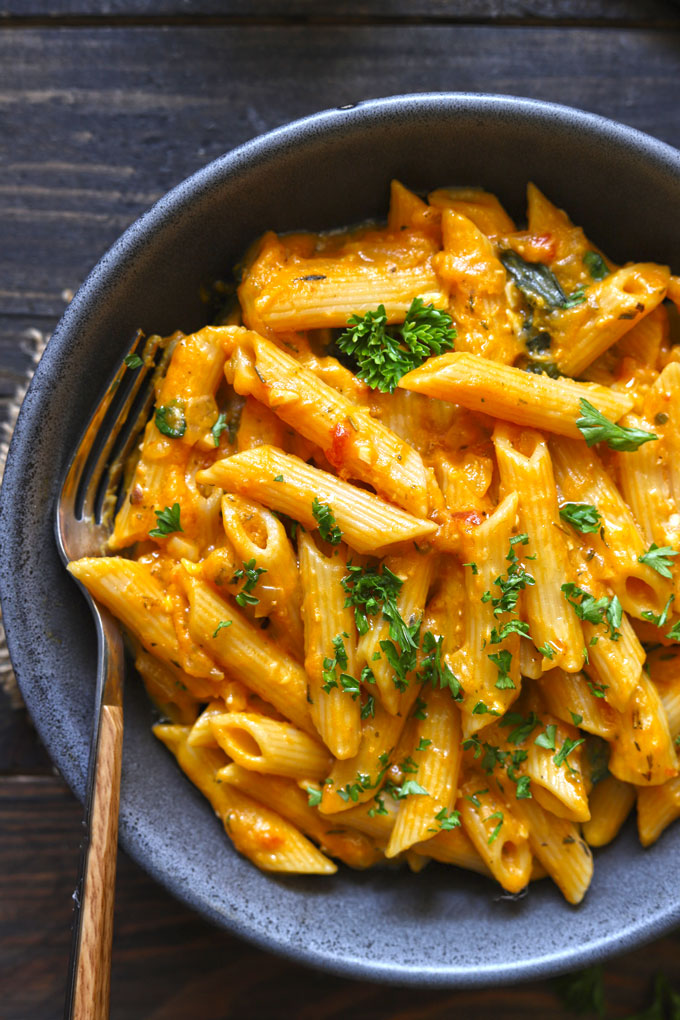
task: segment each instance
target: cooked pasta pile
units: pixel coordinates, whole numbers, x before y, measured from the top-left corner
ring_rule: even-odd
[[[680,814],[680,586],[680,345],[672,346],[680,283],[665,266],[637,262],[618,267],[533,186],[528,189],[528,229],[518,230],[495,197],[477,189],[443,188],[421,198],[393,181],[387,224],[324,234],[264,235],[247,255],[235,305],[220,325],[168,339],[169,360],[105,557],[81,559],[69,569],[128,629],[147,691],[168,720],[153,730],[210,802],[238,851],[269,871],[331,874],[335,858],[359,869],[398,857],[418,872],[431,858],[494,877],[511,894],[547,873],[571,903],[580,902],[592,877],[592,850],[614,838],[635,803],[640,840],[647,846]]]

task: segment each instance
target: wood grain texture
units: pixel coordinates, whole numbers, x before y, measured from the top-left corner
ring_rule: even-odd
[[[0,30],[0,157],[3,168],[0,202],[0,311],[18,316],[60,316],[64,290],[73,289],[122,230],[168,188],[216,156],[255,135],[316,110],[398,92],[456,89],[526,95],[575,105],[630,123],[674,144],[680,144],[680,124],[674,105],[680,47],[680,32],[591,29],[440,27],[342,27],[271,26],[222,28]],[[517,153],[527,172],[531,173],[531,153]]]
[[[42,18],[54,23],[67,18],[90,18],[94,21],[143,18],[159,21],[173,19],[198,20],[204,18],[226,20],[232,18],[302,18],[317,21],[332,21],[356,19],[391,20],[398,18],[475,22],[492,21],[540,21],[546,23],[558,21],[586,21],[590,23],[678,23],[680,16],[670,0],[475,0],[354,0],[340,0],[332,4],[319,4],[317,0],[105,0],[96,4],[89,0],[5,0],[0,5],[0,18]]]
[[[561,1006],[551,982],[536,982],[481,992],[399,989],[330,976],[277,958],[210,926],[167,894],[124,855],[120,853],[116,892],[111,999],[111,1020],[244,1020],[289,1020],[450,1020],[454,1016],[472,1020],[545,1020],[569,1020],[575,1015]],[[72,890],[75,886],[82,808],[59,779],[0,778],[0,997],[3,1020],[53,1020],[60,1016],[65,986]],[[677,976],[680,945],[680,933],[609,962],[605,969],[607,998],[613,1018],[624,1017],[650,1003],[653,975],[660,971]]]
[[[90,824],[90,837],[83,891],[81,934],[79,941],[72,1020],[107,1020],[110,992],[111,949],[112,945],[120,786],[123,733],[123,715],[121,706],[104,705],[102,709],[98,742],[95,785]]]

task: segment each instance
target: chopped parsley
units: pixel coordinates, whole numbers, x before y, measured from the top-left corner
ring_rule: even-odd
[[[530,790],[530,783],[531,781],[529,776],[526,775],[519,778],[517,781],[515,794],[517,799],[528,799],[532,798],[532,794]]]
[[[501,575],[495,579],[494,584],[500,589],[501,595],[493,598],[491,591],[486,591],[482,596],[482,603],[491,601],[495,617],[507,612],[514,611],[521,591],[527,587],[535,584],[535,579],[523,569],[513,547],[518,543],[527,544],[529,540],[527,534],[521,534],[511,538],[509,552],[506,558],[510,565],[505,576]]]
[[[273,478],[273,481],[279,483],[284,482],[284,477],[281,473]]]
[[[133,370],[140,368],[144,363],[142,359],[136,354],[128,354],[124,359],[124,364],[129,368]]]
[[[583,720],[583,716],[574,712],[570,710],[570,714],[572,719],[573,724],[578,727],[580,726]]]
[[[448,688],[454,700],[459,701],[463,699],[463,694],[460,682],[446,662],[442,662],[442,647],[443,637],[435,638],[431,631],[426,631],[423,637],[422,648],[424,655],[420,667],[420,676],[423,682],[429,681],[433,687],[443,689]]]
[[[223,629],[230,627],[232,624],[232,620],[221,620],[218,624],[215,630],[212,635],[213,638],[216,638],[219,632]]]
[[[149,532],[149,537],[164,537],[170,534],[178,532],[183,532],[180,519],[181,509],[179,503],[174,503],[172,507],[166,507],[161,511],[153,510],[157,519],[157,526]]]
[[[410,779],[404,782],[401,786],[396,788],[395,792],[398,799],[402,799],[412,795],[418,795],[429,796],[428,791],[414,780]]]
[[[432,740],[427,738],[420,738],[419,742],[415,749],[417,752],[426,750],[432,743]]]
[[[515,689],[515,685],[509,674],[512,662],[512,654],[506,649],[497,653],[489,654],[488,657],[492,663],[496,665],[498,672],[498,678],[495,684],[496,688],[501,689]]]
[[[336,667],[339,667],[341,671],[341,677],[350,675],[342,673],[348,667],[348,658],[343,639],[349,637],[345,631],[341,634],[337,635],[332,639],[332,643],[335,653],[333,658],[328,657],[324,658],[322,674],[323,683],[321,688],[328,694],[332,688],[338,688],[338,682],[336,676]],[[354,680],[350,676],[350,680]]]
[[[585,738],[581,738],[577,740],[573,740],[567,737],[559,751],[554,755],[553,760],[558,767],[567,762],[568,755],[578,747],[585,742]]]
[[[554,658],[555,650],[547,643],[542,646],[536,646],[538,652],[551,661]]]
[[[588,680],[587,685],[594,697],[601,699],[605,699],[605,692],[608,688],[608,685]]]
[[[376,616],[386,604],[393,613],[397,611],[396,598],[404,582],[383,564],[381,568],[356,566],[349,563],[348,574],[342,579],[341,583],[346,596],[344,607],[354,606],[357,630],[361,636],[369,631],[369,616]]]
[[[473,575],[478,575],[478,568],[476,562],[466,562],[461,565],[465,566],[469,566],[471,569]]]
[[[499,632],[496,627],[492,628],[489,640],[491,644],[496,644],[501,642],[513,633],[518,633],[522,636],[529,637],[529,624],[517,619],[513,619],[503,624]]]
[[[439,822],[439,827],[441,831],[447,831],[452,830],[461,826],[460,812],[456,810],[451,810],[447,812],[446,808],[442,808],[435,816],[435,820]]]
[[[675,598],[674,594],[671,594],[664,607],[661,614],[657,615],[650,611],[644,609],[641,613],[642,617],[656,626],[660,628],[666,623],[671,605]]]
[[[653,542],[648,551],[642,555],[638,557],[638,562],[648,565],[662,576],[671,579],[672,577],[671,568],[673,564],[671,558],[678,556],[678,552],[667,546],[659,547]]]
[[[312,503],[312,512],[322,539],[333,545],[339,544],[342,539],[342,533],[340,529],[336,524],[333,512],[328,504],[322,502],[315,496]]]
[[[425,306],[421,298],[414,298],[401,326],[388,326],[385,308],[382,304],[374,311],[367,312],[364,316],[352,315],[348,321],[349,328],[337,340],[337,347],[354,361],[357,375],[372,388],[392,393],[403,376],[420,365],[429,357],[452,349],[455,336],[451,315],[429,304]]]
[[[673,625],[673,626],[669,632],[667,633],[666,637],[674,641],[680,641],[680,620]]]
[[[486,823],[492,820],[499,819],[498,823],[493,830],[487,841],[488,846],[491,846],[498,836],[504,821],[503,811],[497,810],[483,820]]]
[[[370,694],[363,705],[362,705],[360,714],[362,719],[371,718],[375,717],[375,698]]]
[[[499,724],[503,727],[507,727],[511,726],[515,728],[508,735],[508,742],[516,745],[524,743],[526,741],[540,721],[537,715],[533,711],[526,719],[519,713],[510,712],[505,714]]]
[[[609,637],[613,640],[618,640],[620,633],[618,629],[621,625],[623,614],[622,606],[616,595],[610,599],[605,596],[598,599],[582,588],[570,582],[561,586],[561,590],[569,603],[574,609],[579,619],[595,624],[602,624],[609,628]]]
[[[427,702],[423,699],[417,696],[412,717],[419,720],[423,720],[427,719]]]
[[[587,446],[590,447],[599,442],[605,442],[612,449],[620,451],[635,451],[646,442],[659,439],[655,434],[635,428],[624,427],[612,422],[584,398],[580,398],[581,417],[577,419],[575,424],[584,437]]]
[[[238,580],[244,579],[244,583],[240,591],[235,597],[237,604],[242,607],[248,605],[254,605],[259,603],[259,598],[250,594],[258,582],[260,576],[266,572],[266,568],[257,568],[256,561],[253,557],[250,561],[243,562],[242,567],[235,572],[230,583],[235,584]]]
[[[483,714],[490,714],[494,716],[500,716],[501,713],[493,709],[488,708],[486,704],[480,700],[476,704],[472,710],[472,714],[482,715]]]
[[[172,438],[182,438],[186,431],[186,420],[184,416],[184,401],[172,400],[168,405],[164,405],[157,408],[155,414],[155,422],[156,426],[161,433]]]
[[[552,750],[552,751],[556,750],[555,741],[557,726],[554,724],[548,724],[543,732],[538,735],[534,740],[534,744],[545,749]]]
[[[321,790],[311,786],[306,786],[305,788],[308,794],[308,805],[311,807],[317,807],[321,803],[322,797],[322,792]]]
[[[221,412],[211,429],[213,440],[215,447],[219,447],[220,437],[223,432],[229,428],[226,412]]]
[[[586,503],[566,503],[559,510],[560,517],[577,530],[582,533],[596,533],[600,528],[602,519],[600,514],[594,506]]]

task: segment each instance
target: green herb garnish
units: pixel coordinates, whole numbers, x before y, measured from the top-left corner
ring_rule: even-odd
[[[184,415],[184,401],[172,400],[168,405],[164,405],[156,409],[155,416],[155,423],[159,431],[166,436],[177,439],[182,438],[185,434],[187,425]]]
[[[584,398],[579,401],[582,416],[576,420],[576,425],[586,441],[586,445],[590,447],[599,442],[606,442],[611,449],[627,452],[635,451],[646,442],[659,439],[655,434],[635,428],[624,427],[612,422]]]
[[[172,507],[166,507],[161,511],[153,510],[157,519],[157,527],[148,532],[150,537],[164,537],[170,534],[178,532],[183,532],[180,519],[181,511],[179,503],[175,503]]]
[[[337,340],[338,348],[353,359],[356,367],[356,374],[372,388],[392,393],[403,376],[420,365],[429,357],[452,349],[456,334],[452,326],[452,317],[446,312],[436,308],[431,304],[425,306],[421,298],[414,298],[401,326],[388,326],[385,307],[381,304],[375,312],[369,311],[364,316],[352,315],[348,321],[349,328]]]

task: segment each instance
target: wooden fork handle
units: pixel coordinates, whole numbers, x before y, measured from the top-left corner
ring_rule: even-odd
[[[121,706],[103,705],[99,731],[94,791],[90,820],[90,838],[82,892],[80,937],[78,946],[72,1014],[73,1020],[106,1020],[109,1014],[111,950],[112,942],[120,785],[123,733],[123,715]]]

